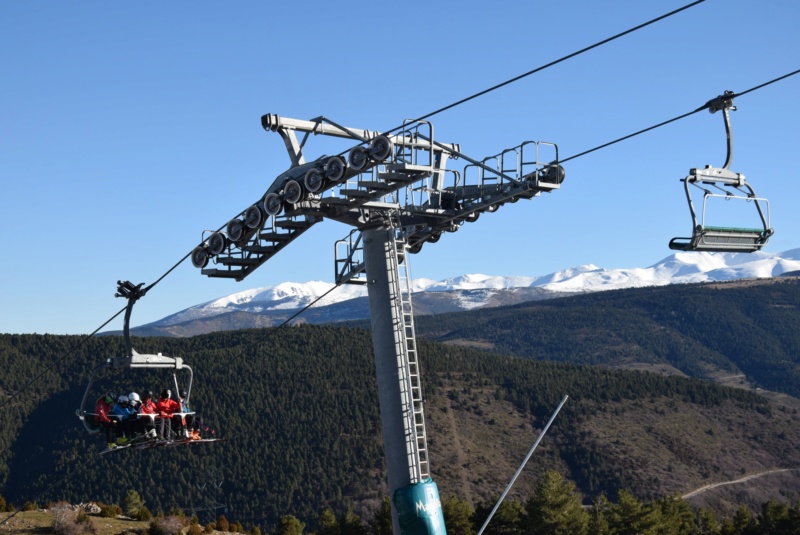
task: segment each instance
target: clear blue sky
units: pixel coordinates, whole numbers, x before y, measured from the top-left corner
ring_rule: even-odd
[[[351,127],[384,131],[690,3],[614,0],[393,2],[4,2],[0,3],[0,181],[0,222],[5,230],[0,281],[0,333],[91,333],[125,304],[113,296],[117,279],[152,283],[194,247],[205,229],[218,228],[261,195],[290,162],[279,136],[261,130],[260,117],[264,112],[305,119],[323,115]],[[530,139],[556,142],[563,158],[688,112],[726,90],[741,92],[800,68],[800,1],[708,0],[696,7],[432,118],[438,141],[460,143],[463,152],[478,159]],[[412,276],[438,279],[469,273],[536,276],[589,262],[606,268],[645,267],[669,255],[668,239],[688,234],[691,225],[679,180],[692,167],[724,164],[725,138],[721,115],[704,112],[567,163],[567,178],[560,192],[501,208],[411,257]],[[760,195],[770,198],[775,236],[767,247],[773,253],[800,247],[798,148],[800,74],[741,97],[732,115],[735,149],[732,170],[746,174]],[[351,229],[326,221],[240,283],[205,278],[187,260],[136,305],[132,323],[136,326],[232,292],[290,281],[333,280],[333,243]],[[122,328],[121,317],[107,328]]]

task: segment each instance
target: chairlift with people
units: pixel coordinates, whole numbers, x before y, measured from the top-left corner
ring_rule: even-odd
[[[169,380],[170,387],[161,391],[162,401],[171,400],[170,406],[179,408],[169,412],[169,418],[162,417],[158,412],[146,413],[132,411],[136,419],[135,426],[130,426],[129,435],[122,440],[109,441],[109,447],[104,453],[126,449],[148,449],[158,447],[171,447],[189,444],[214,442],[221,439],[214,437],[200,437],[202,431],[216,433],[209,429],[200,429],[202,424],[193,411],[187,410],[193,383],[193,370],[179,357],[170,357],[160,354],[140,354],[133,349],[130,338],[130,317],[134,303],[147,292],[147,288],[142,288],[143,284],[134,285],[128,281],[118,281],[116,297],[125,297],[127,301],[124,323],[124,340],[127,354],[123,357],[111,357],[93,370],[79,409],[75,412],[89,434],[99,434],[106,426],[96,421],[102,417],[96,410],[101,397],[109,404],[115,402],[122,404],[131,403],[130,397],[140,397],[135,393],[114,397],[108,389],[106,382],[101,377],[105,371],[156,370],[173,370]],[[122,426],[124,420],[119,415],[107,414],[113,427]],[[130,380],[131,373],[121,374]]]

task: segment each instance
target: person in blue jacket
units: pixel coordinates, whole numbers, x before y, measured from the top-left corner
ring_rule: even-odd
[[[138,415],[135,409],[131,408],[128,396],[122,395],[118,399],[111,411],[111,417],[117,420],[116,428],[117,432],[117,445],[123,445],[131,438]]]

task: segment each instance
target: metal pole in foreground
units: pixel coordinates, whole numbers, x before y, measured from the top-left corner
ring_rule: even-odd
[[[487,518],[477,535],[481,535],[488,524],[525,466],[545,434],[567,400],[568,396],[566,394],[539,435],[532,447],[512,478],[508,485]]]

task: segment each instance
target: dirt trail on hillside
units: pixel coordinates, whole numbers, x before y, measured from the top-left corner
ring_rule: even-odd
[[[772,469],[750,475],[734,480],[722,482],[706,485],[683,495],[682,498],[687,499],[706,491],[720,486],[729,485],[740,483],[753,479],[772,474],[797,470],[799,468],[785,468],[783,469]]]
[[[461,469],[466,461],[466,456],[463,450],[453,409],[448,407],[447,412],[450,425],[454,439],[454,452],[456,456],[461,475],[462,491],[464,497],[468,503],[472,503],[472,498],[470,490],[470,485],[467,476],[467,471]]]

